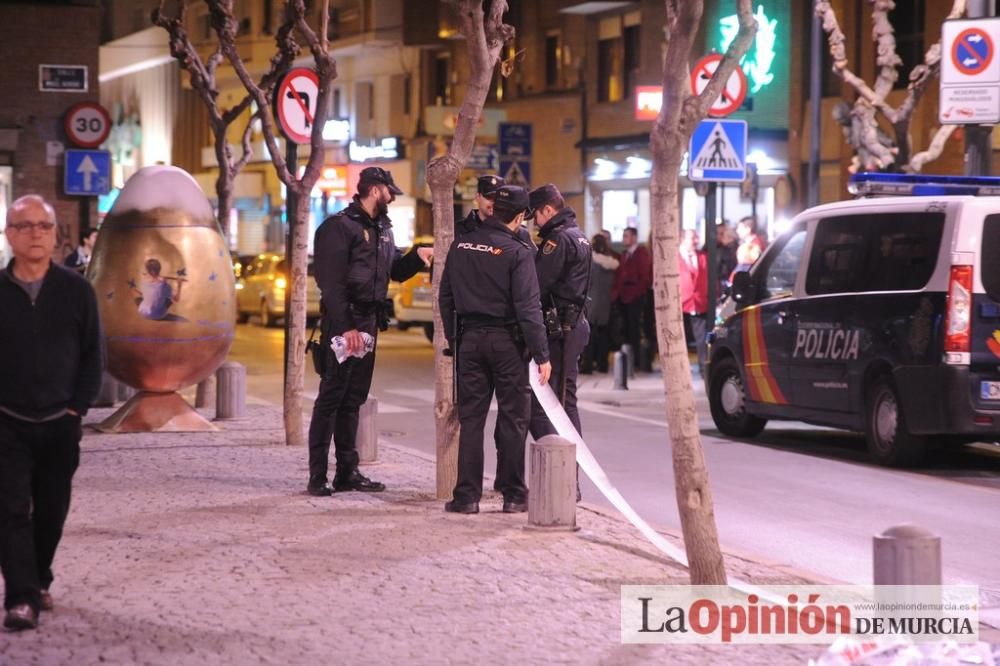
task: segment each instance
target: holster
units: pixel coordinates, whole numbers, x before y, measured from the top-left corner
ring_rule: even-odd
[[[325,337],[321,331],[318,339],[315,337],[318,329],[318,323],[313,327],[306,345],[305,352],[307,355],[311,355],[313,366],[316,373],[322,377],[324,375],[329,359],[330,350],[328,345],[323,343]]]

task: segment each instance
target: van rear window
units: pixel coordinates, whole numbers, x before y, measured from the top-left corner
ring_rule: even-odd
[[[982,283],[987,294],[994,300],[1000,301],[1000,213],[986,216],[984,221],[980,263]]]
[[[838,293],[917,290],[925,286],[934,272],[945,219],[944,213],[889,213],[870,215],[855,215],[824,219],[818,225],[812,249],[806,281],[806,292],[811,295]]]

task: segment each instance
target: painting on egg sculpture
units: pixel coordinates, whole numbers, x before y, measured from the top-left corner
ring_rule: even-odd
[[[102,424],[102,429],[115,432],[197,430],[214,429],[175,392],[209,377],[224,361],[233,340],[236,313],[234,283],[230,254],[209,202],[194,179],[183,170],[168,165],[141,168],[127,182],[102,225],[87,274],[98,295],[107,350],[108,370],[115,378],[139,390],[135,397]]]

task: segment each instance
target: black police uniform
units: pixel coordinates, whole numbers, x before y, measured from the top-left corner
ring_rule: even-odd
[[[579,357],[589,341],[590,327],[584,312],[587,296],[591,264],[591,245],[577,224],[575,212],[569,208],[563,208],[540,229],[540,243],[535,260],[542,305],[549,334],[548,342],[552,365],[550,383],[577,431],[582,433],[576,395]],[[556,432],[537,400],[533,398],[530,431],[535,440]]]
[[[453,495],[455,504],[477,504],[482,494],[484,428],[492,396],[496,392],[498,411],[495,437],[502,454],[503,467],[497,471],[505,502],[525,502],[527,490],[524,478],[524,449],[530,412],[527,354],[540,364],[548,361],[548,349],[539,306],[539,295],[532,246],[524,243],[495,216],[490,216],[478,229],[454,241],[449,251],[440,289],[439,302],[446,335],[457,359],[458,407],[460,425],[458,480]],[[519,187],[520,191],[527,207],[526,193]],[[460,328],[455,329],[455,314]]]
[[[322,294],[322,345],[329,345],[331,338],[353,329],[377,336],[379,319],[386,300],[389,279],[404,281],[416,274],[425,265],[415,250],[405,255],[395,246],[390,219],[385,215],[372,220],[356,198],[345,210],[326,219],[315,233],[315,277]],[[375,350],[361,358],[351,357],[338,364],[332,352],[326,353],[327,360],[313,409],[309,432],[310,491],[322,489],[326,484],[331,434],[334,440],[337,468],[333,489],[352,485],[348,482],[357,473],[358,457],[356,446],[359,408],[367,400],[374,368]]]

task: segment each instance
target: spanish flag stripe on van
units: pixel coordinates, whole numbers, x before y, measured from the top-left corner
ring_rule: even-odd
[[[743,335],[743,341],[744,363],[750,396],[753,401],[774,404],[788,404],[774,376],[769,367],[766,344],[764,340],[760,309],[756,306],[744,310]]]

